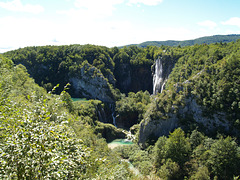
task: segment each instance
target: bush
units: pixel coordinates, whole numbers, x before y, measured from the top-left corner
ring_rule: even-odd
[[[161,167],[158,172],[158,174],[162,179],[167,180],[175,180],[179,178],[180,176],[180,169],[179,165],[175,162],[174,163],[171,159],[167,159],[166,161]]]

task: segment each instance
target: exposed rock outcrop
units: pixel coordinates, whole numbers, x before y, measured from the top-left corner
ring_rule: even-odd
[[[148,117],[141,122],[139,131],[138,144],[144,148],[145,144],[149,137],[159,137],[165,135],[165,136],[169,134],[169,132],[173,131],[175,128],[180,127],[184,128],[184,127],[190,125],[183,124],[182,121],[183,120],[191,119],[191,123],[194,123],[204,128],[205,129],[205,133],[210,133],[218,131],[220,129],[228,132],[231,127],[231,124],[227,121],[225,113],[220,113],[222,112],[211,114],[213,115],[207,115],[203,112],[205,112],[205,107],[203,107],[197,104],[196,100],[192,97],[189,98],[185,99],[185,106],[183,107],[179,107],[179,109],[177,113],[173,113],[173,112],[168,113],[168,119],[152,119]]]
[[[94,99],[98,99],[104,102],[114,102],[114,98],[110,85],[107,80],[98,69],[93,66],[89,65],[91,64],[86,63],[78,72],[71,74],[69,80],[74,90],[74,95],[77,97],[84,97]]]
[[[138,113],[134,112],[128,114],[124,114],[118,115],[116,117],[116,125],[118,128],[129,129],[130,129],[131,125],[132,127],[133,125],[139,123],[137,122],[138,118]]]
[[[145,65],[133,66],[130,64],[125,63],[118,65],[117,69],[116,69],[114,74],[117,81],[116,84],[116,88],[120,89],[120,91],[124,93],[133,92],[137,92],[141,90],[144,91],[146,90],[152,93],[152,78],[151,65]]]

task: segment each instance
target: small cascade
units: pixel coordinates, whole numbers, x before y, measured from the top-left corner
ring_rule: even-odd
[[[165,85],[167,81],[165,80],[162,85],[161,88],[161,94],[162,92],[165,87]]]
[[[114,126],[117,127],[116,122],[116,117],[118,116],[115,116],[115,105],[114,104],[110,104],[110,107],[112,114],[111,113],[112,117],[113,121],[112,121]]]
[[[135,136],[132,134],[130,130],[127,132],[127,139],[125,140],[133,142],[131,141],[135,140]]]
[[[116,127],[117,127],[116,122],[116,117],[114,115],[114,111],[112,114],[113,121],[113,125]]]
[[[158,58],[155,63],[155,72],[153,78],[153,94],[156,95],[157,93],[161,93],[163,88],[165,84],[163,81],[164,81],[163,78],[163,71],[162,62],[162,58]]]

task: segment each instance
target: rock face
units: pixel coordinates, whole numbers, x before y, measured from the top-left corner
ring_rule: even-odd
[[[110,85],[107,80],[98,69],[88,64],[85,64],[78,72],[73,74],[69,75],[69,80],[74,90],[74,95],[77,97],[84,97],[94,99],[98,99],[104,102],[114,102],[114,98]]]
[[[169,119],[165,120],[160,119],[158,120],[153,120],[149,118],[146,119],[141,122],[139,132],[138,143],[141,147],[145,148],[145,144],[148,139],[153,136],[155,137],[159,137],[165,135],[166,137],[169,133],[170,132],[179,126],[179,120],[174,113]]]
[[[116,83],[116,88],[118,88],[121,92],[125,93],[132,92],[137,92],[141,90],[144,91],[146,90],[152,93],[152,75],[151,68],[150,64],[149,67],[145,67],[144,65],[136,66],[132,66],[129,64],[125,63],[118,65],[117,69],[114,74],[117,82]]]
[[[176,128],[179,127],[183,128],[187,125],[182,124],[180,120],[185,119],[191,117],[191,123],[194,123],[204,128],[205,129],[205,133],[208,133],[215,132],[220,129],[228,132],[231,127],[231,124],[226,119],[226,114],[219,112],[220,113],[215,113],[210,116],[208,113],[207,117],[204,113],[204,107],[201,106],[197,104],[196,100],[191,97],[185,100],[185,101],[185,105],[184,107],[180,107],[177,113],[169,113],[168,116],[169,118],[165,120],[161,119],[152,119],[149,117],[142,121],[140,125],[139,133],[138,142],[139,145],[144,148],[145,144],[149,137],[153,136],[155,137],[159,137],[164,135],[166,136],[172,131]]]
[[[124,63],[120,65],[119,64],[118,70],[119,71],[115,72],[115,77],[117,81],[116,83],[116,87],[122,91],[120,92],[128,92],[128,91],[130,87],[132,82],[131,69],[130,65],[128,64],[124,64]]]
[[[133,125],[139,123],[137,122],[138,118],[138,113],[133,113],[129,114],[121,114],[119,117],[118,114],[116,118],[115,122],[116,120],[116,125],[118,128],[129,129],[130,129],[131,125],[132,127]]]

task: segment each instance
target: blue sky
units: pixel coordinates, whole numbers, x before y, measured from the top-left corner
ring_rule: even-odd
[[[146,41],[179,40],[186,40],[206,36],[220,34],[240,34],[240,14],[239,10],[240,4],[240,0],[0,0],[0,53],[13,49],[29,46],[48,45],[88,44],[102,45],[110,47],[138,43]]]

